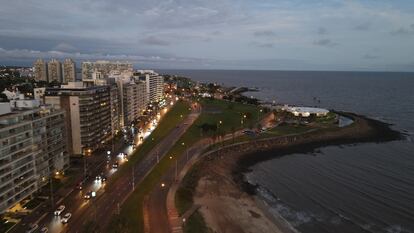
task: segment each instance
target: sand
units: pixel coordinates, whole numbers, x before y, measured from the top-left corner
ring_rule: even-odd
[[[292,232],[284,221],[279,221],[275,218],[270,217],[257,203],[255,197],[242,191],[237,183],[232,179],[230,167],[236,166],[237,154],[230,156],[219,156],[202,161],[202,166],[199,167],[203,177],[199,180],[194,199],[194,204],[201,206],[199,210],[202,214],[208,226],[213,232],[222,233],[283,233]]]

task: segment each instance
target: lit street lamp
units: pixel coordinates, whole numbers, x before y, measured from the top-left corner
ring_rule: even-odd
[[[188,161],[188,146],[183,142],[182,141],[182,146],[185,146],[186,154],[186,161]]]
[[[175,180],[177,180],[178,174],[178,162],[176,158],[175,160]],[[170,158],[171,161],[173,158],[173,156],[168,157]]]

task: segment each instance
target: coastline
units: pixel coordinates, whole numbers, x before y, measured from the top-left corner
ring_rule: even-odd
[[[281,216],[276,217],[269,211],[267,206],[257,195],[256,190],[257,186],[249,183],[245,178],[245,173],[249,171],[251,166],[266,160],[295,153],[307,153],[312,152],[321,147],[362,143],[378,143],[403,139],[403,134],[392,129],[390,124],[352,113],[344,112],[335,112],[342,115],[353,119],[354,123],[348,126],[331,130],[318,130],[302,134],[265,139],[225,147],[218,151],[216,156],[209,156],[201,161],[204,168],[203,175],[198,184],[193,203],[203,206],[200,210],[203,215],[208,226],[219,232],[223,232],[223,219],[213,218],[214,214],[220,214],[226,216],[231,216],[237,214],[243,218],[226,219],[226,224],[235,226],[240,223],[239,232],[248,232],[248,224],[255,226],[262,224],[256,221],[257,216],[263,217],[263,222],[271,221],[274,226],[254,232],[298,232]],[[257,206],[252,215],[249,222],[247,214],[240,214]],[[239,211],[235,210],[233,206],[239,206]],[[238,232],[228,230],[224,232]]]

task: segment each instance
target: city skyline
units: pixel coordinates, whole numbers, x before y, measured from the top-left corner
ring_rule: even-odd
[[[124,60],[132,62],[137,67],[175,69],[256,69],[291,70],[333,70],[414,71],[414,60],[411,55],[414,51],[412,40],[414,36],[414,3],[409,1],[390,2],[386,1],[249,1],[175,1],[126,1],[99,1],[61,3],[44,1],[40,2],[13,2],[2,6],[0,17],[3,23],[0,27],[0,63],[7,65],[31,65],[36,58],[50,59],[55,58],[61,60],[69,56],[77,62],[92,60]]]

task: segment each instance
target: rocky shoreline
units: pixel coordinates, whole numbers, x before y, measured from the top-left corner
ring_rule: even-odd
[[[253,186],[245,180],[243,174],[250,171],[250,167],[256,164],[276,157],[299,153],[311,153],[320,148],[330,146],[348,145],[362,143],[379,143],[397,140],[402,140],[405,135],[393,129],[392,129],[390,124],[353,113],[345,112],[335,112],[338,114],[352,119],[354,123],[346,127],[333,130],[311,132],[296,136],[294,141],[287,143],[281,144],[271,148],[259,148],[255,151],[245,153],[238,158],[237,165],[232,170],[233,177],[234,177],[246,193],[255,194],[255,186]],[[262,152],[260,156],[254,156],[258,151]]]
[[[262,139],[246,143],[240,143],[225,147],[211,155],[201,161],[202,167],[201,171],[202,177],[199,181],[193,202],[202,206],[200,210],[205,218],[207,225],[217,232],[251,232],[253,226],[258,228],[257,232],[295,232],[283,219],[273,218],[267,212],[258,202],[256,195],[256,187],[246,181],[244,174],[249,171],[250,167],[260,162],[281,156],[297,153],[306,153],[313,152],[319,148],[327,146],[342,145],[362,143],[378,143],[403,139],[404,135],[392,129],[390,124],[352,113],[342,112],[335,112],[341,115],[353,119],[354,123],[348,126],[341,128],[317,130],[301,134]],[[223,217],[216,218],[216,214]]]

